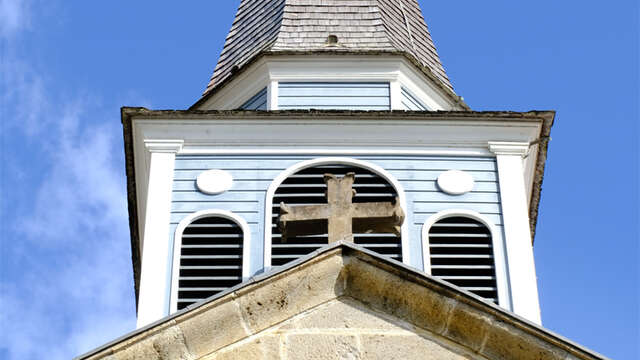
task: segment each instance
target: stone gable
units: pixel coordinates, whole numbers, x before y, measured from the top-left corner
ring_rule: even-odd
[[[79,358],[116,360],[139,359],[351,359],[511,359],[528,360],[553,359],[563,360],[586,359],[604,359],[601,355],[593,353],[454,286],[352,244],[338,242],[278,270],[254,278],[204,302],[193,305],[171,316]]]

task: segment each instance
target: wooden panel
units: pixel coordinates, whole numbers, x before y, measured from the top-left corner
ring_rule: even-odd
[[[279,92],[278,107],[281,109],[307,109],[311,108],[320,109],[347,109],[370,110],[390,110],[390,92],[388,83],[297,83],[283,82],[279,84]]]
[[[407,220],[410,225],[410,241],[409,248],[412,266],[421,267],[421,238],[420,227],[428,218],[439,211],[453,209],[464,209],[476,211],[482,214],[496,225],[502,225],[499,193],[497,181],[495,159],[488,157],[474,157],[387,155],[362,155],[353,158],[367,161],[386,169],[404,188],[407,200]],[[175,180],[173,184],[173,202],[171,218],[172,224],[176,224],[183,218],[196,211],[210,209],[219,209],[233,211],[248,222],[255,237],[251,249],[253,262],[261,262],[263,250],[264,207],[266,192],[272,181],[286,169],[302,161],[323,156],[316,155],[232,155],[216,156],[178,155],[176,159]],[[217,195],[206,195],[196,191],[195,178],[204,171],[210,169],[222,169],[230,172],[235,180],[230,191]],[[459,196],[448,195],[438,190],[436,179],[442,172],[454,169],[470,172],[476,183],[472,192]],[[257,271],[261,269],[262,263],[251,264],[252,270]]]
[[[253,225],[262,224],[264,220],[264,214],[256,208],[255,210],[247,211],[242,211],[234,210],[233,212],[246,220],[248,224],[252,226],[252,234],[254,229]],[[193,213],[193,211],[182,211],[172,210],[170,221],[172,225],[178,224],[184,218]],[[171,234],[173,234],[174,228]]]
[[[266,192],[268,188],[271,183],[272,179],[264,179],[262,180],[234,180],[233,185],[233,189],[242,189],[248,191],[261,191]],[[182,180],[178,181],[173,181],[173,191],[197,191],[196,184],[195,180]]]
[[[362,159],[374,161],[377,165],[387,170],[425,170],[425,161],[428,161],[428,169],[446,171],[451,170],[474,171],[495,171],[496,167],[495,160],[484,158],[471,161],[464,161],[447,158],[438,158],[434,159],[424,158],[412,158],[400,157],[378,158],[373,158],[364,158]],[[199,170],[208,169],[214,160],[218,169],[226,170],[255,168],[256,162],[256,158],[239,158],[235,159],[229,158],[221,159],[217,159],[209,157],[200,159],[192,157],[176,162],[176,170]],[[260,157],[260,169],[282,169],[283,160],[289,158],[269,157]],[[297,162],[296,159],[289,159],[291,163]],[[308,158],[297,159],[300,162]]]
[[[264,169],[241,169],[229,170],[234,179],[247,181],[248,180],[266,180],[273,179],[279,175],[285,168],[280,169],[266,168]],[[398,180],[403,181],[413,180],[416,181],[427,181],[425,180],[435,181],[444,170],[417,170],[389,170]],[[175,180],[194,180],[204,170],[175,170]],[[495,182],[497,179],[495,172],[469,172],[475,181],[490,181]],[[265,162],[264,167],[269,165]]]
[[[245,202],[249,201],[256,202],[263,200],[265,196],[265,192],[259,191],[228,191],[224,193],[216,195],[209,195],[197,191],[195,192],[173,192],[173,202]]]
[[[213,209],[217,209],[235,212],[240,211],[248,212],[249,211],[254,211],[258,206],[258,202],[254,201],[244,202],[221,202],[211,201],[207,202],[201,201],[186,202],[182,201],[174,201],[172,205],[172,212],[184,212],[191,213],[203,210]]]
[[[482,214],[500,214],[500,205],[496,203],[475,203],[453,202],[414,202],[413,208],[415,214],[426,213],[436,213],[440,211],[452,209],[463,209],[475,211]]]

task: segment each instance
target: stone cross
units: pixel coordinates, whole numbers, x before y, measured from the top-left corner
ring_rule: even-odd
[[[401,226],[404,220],[404,213],[397,198],[392,202],[360,203],[351,202],[356,191],[352,188],[354,181],[355,173],[347,173],[344,177],[338,178],[332,174],[325,174],[324,178],[327,188],[328,204],[289,206],[281,202],[280,207],[279,227],[281,231],[283,243],[289,237],[300,235],[316,235],[323,234],[328,230],[328,238],[329,244],[340,240],[353,241],[353,233],[392,233],[399,235]]]

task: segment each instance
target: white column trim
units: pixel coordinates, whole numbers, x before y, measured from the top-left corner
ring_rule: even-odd
[[[409,242],[409,227],[408,212],[405,193],[401,184],[388,172],[379,166],[366,161],[343,157],[325,157],[300,162],[286,169],[275,178],[270,185],[267,191],[265,201],[264,243],[264,249],[263,266],[266,273],[271,267],[272,224],[272,211],[273,199],[275,192],[282,182],[291,175],[303,169],[324,164],[332,164],[353,165],[367,169],[379,175],[390,183],[394,188],[398,194],[398,201],[405,214],[405,220],[401,226],[402,262],[409,265],[416,266],[410,263]]]
[[[505,239],[508,266],[509,282],[511,286],[511,296],[514,312],[535,323],[541,324],[540,310],[531,234],[530,228],[529,213],[524,174],[523,159],[529,151],[529,143],[501,142],[488,142],[489,149],[496,155]]]
[[[142,254],[137,326],[139,328],[160,319],[168,314],[169,303],[168,288],[171,274],[170,270],[171,262],[169,229],[171,205],[171,196],[174,173],[176,153],[182,149],[183,140],[145,140],[144,144],[149,154],[149,169],[144,231],[142,246]]]
[[[489,146],[489,151],[496,155],[508,155],[519,156],[523,158],[528,154],[530,148],[529,143],[525,142],[493,142],[488,142]]]
[[[217,209],[207,209],[191,214],[180,221],[175,231],[173,241],[173,261],[171,282],[170,289],[170,307],[169,312],[173,313],[177,311],[177,306],[180,260],[180,254],[182,239],[182,235],[187,226],[193,222],[202,218],[211,216],[214,217],[222,217],[235,222],[241,229],[243,233],[242,276],[244,282],[250,278],[250,261],[251,239],[251,230],[245,219],[234,213],[229,211]]]
[[[171,153],[175,154],[181,151],[184,144],[184,140],[173,140],[167,139],[163,140],[153,139],[144,139],[145,148],[151,153]]]
[[[279,84],[277,80],[275,80],[271,79],[267,87],[267,110],[278,110],[278,98]]]
[[[403,110],[402,99],[402,87],[400,81],[396,79],[390,80],[389,84],[390,88],[390,110]]]

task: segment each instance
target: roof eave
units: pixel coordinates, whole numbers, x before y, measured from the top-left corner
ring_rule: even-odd
[[[254,56],[231,72],[217,84],[205,91],[201,98],[188,109],[191,110],[197,110],[211,98],[233,80],[248,69],[259,60],[268,56],[284,56],[307,55],[336,55],[340,56],[351,55],[373,56],[378,55],[395,55],[402,56],[410,62],[435,85],[443,92],[443,94],[462,110],[471,110],[462,97],[458,96],[453,90],[434,75],[430,68],[420,63],[415,56],[408,52],[397,50],[361,50],[334,48],[328,48],[325,50],[264,50]]]

